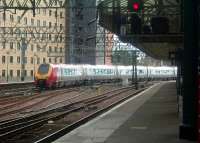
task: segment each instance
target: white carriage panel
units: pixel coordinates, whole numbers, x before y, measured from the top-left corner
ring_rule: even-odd
[[[128,66],[124,68],[126,69],[125,70],[126,72],[124,76],[127,78],[132,78],[133,68],[132,66]]]
[[[149,78],[154,78],[154,71],[155,71],[154,67],[149,67]]]
[[[140,78],[145,78],[146,74],[146,70],[144,66],[137,66],[137,77]]]

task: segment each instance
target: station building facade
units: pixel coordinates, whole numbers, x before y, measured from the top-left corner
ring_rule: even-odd
[[[14,82],[21,81],[22,73],[22,69],[23,71],[24,81],[33,80],[34,74],[38,67],[42,63],[64,63],[65,61],[64,57],[65,49],[64,39],[65,19],[65,9],[36,9],[36,14],[37,15],[33,16],[33,12],[30,10],[24,12],[19,10],[15,11],[6,11],[0,13],[0,82]]]

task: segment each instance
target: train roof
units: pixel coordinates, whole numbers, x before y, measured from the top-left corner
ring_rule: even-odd
[[[115,68],[117,67],[119,69],[128,69],[132,68],[132,66],[116,65],[97,65],[81,64],[50,64],[52,63],[48,64],[52,67],[78,67],[76,68],[80,67],[97,68],[103,68],[103,69],[107,68],[111,69],[109,68]],[[137,65],[137,68],[140,69],[145,69],[143,68],[147,69],[145,68],[152,69],[159,69],[157,68],[164,70],[173,69],[177,69],[177,67],[173,66],[174,67],[170,66],[143,66]]]

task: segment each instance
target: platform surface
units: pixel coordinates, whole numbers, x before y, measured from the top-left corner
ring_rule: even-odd
[[[56,143],[192,143],[194,142],[183,140],[179,140],[178,136],[179,120],[177,106],[176,87],[175,82],[163,82],[158,84],[157,84],[121,104],[117,106],[111,110],[80,127],[76,129],[64,136],[53,142]]]

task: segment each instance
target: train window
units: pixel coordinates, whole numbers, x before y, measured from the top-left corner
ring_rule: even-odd
[[[98,74],[98,69],[94,69],[95,76],[96,75]]]
[[[76,69],[64,69],[63,74],[66,76],[72,76],[76,74]]]
[[[41,64],[39,67],[38,71],[40,74],[44,74],[48,73],[49,69],[49,64]]]
[[[112,75],[112,71],[113,70],[109,69],[109,75]]]
[[[141,70],[139,70],[139,74],[143,74],[143,71]]]
[[[158,70],[156,70],[155,73],[159,74],[161,72]]]
[[[101,75],[105,75],[106,73],[106,69],[102,69],[101,74]]]

